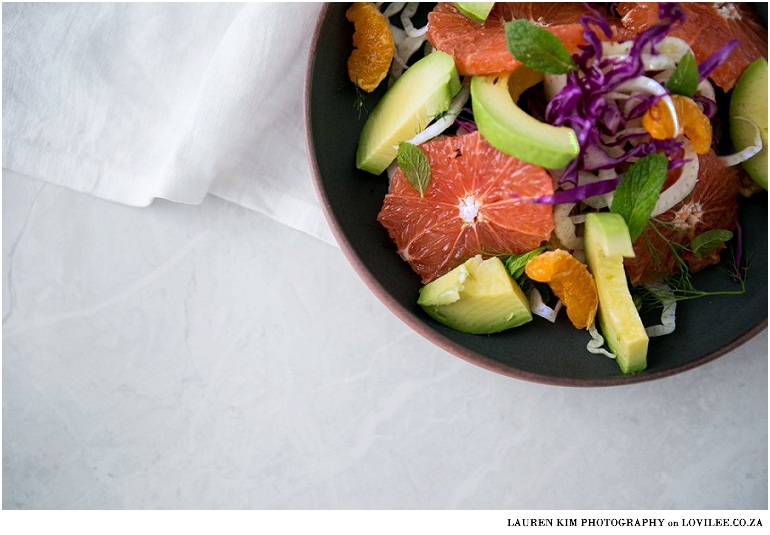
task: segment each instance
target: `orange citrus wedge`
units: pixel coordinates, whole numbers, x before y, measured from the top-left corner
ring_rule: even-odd
[[[686,137],[690,139],[696,153],[700,155],[708,153],[710,149],[713,135],[711,122],[692,99],[681,95],[671,95],[679,125]],[[676,130],[676,122],[672,116],[670,108],[660,99],[645,114],[642,120],[643,126],[654,139],[671,139],[680,134]]]
[[[372,92],[388,74],[395,50],[393,38],[387,19],[373,3],[354,3],[346,12],[346,18],[354,24],[353,44],[354,48],[348,60],[348,73],[350,80],[363,90],[367,92]]]
[[[525,274],[534,281],[547,283],[566,308],[569,319],[576,328],[583,329],[590,327],[594,322],[598,306],[598,294],[594,278],[585,265],[568,252],[560,249],[552,251],[546,251],[530,260],[525,267]]]

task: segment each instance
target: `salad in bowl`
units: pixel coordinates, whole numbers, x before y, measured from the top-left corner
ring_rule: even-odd
[[[550,331],[569,329],[573,350],[562,358],[566,369],[577,359],[611,362],[618,380],[654,374],[662,355],[650,356],[658,339],[680,336],[694,302],[717,308],[725,298],[740,311],[739,299],[753,300],[751,277],[767,280],[764,272],[754,272],[758,255],[766,265],[766,250],[748,250],[744,216],[757,206],[766,213],[767,165],[767,36],[761,19],[743,4],[611,3],[457,3],[431,5],[358,3],[345,7],[345,19],[353,33],[345,66],[358,124],[353,160],[360,180],[382,181],[375,219],[391,248],[387,251],[410,269],[414,281],[411,312],[454,341],[475,338],[517,352],[538,338],[547,348]]]

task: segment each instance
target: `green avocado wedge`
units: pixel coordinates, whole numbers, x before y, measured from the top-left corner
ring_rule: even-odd
[[[475,122],[482,136],[492,145],[503,152],[524,161],[550,169],[561,169],[579,154],[579,146],[576,134],[571,128],[554,126],[537,120],[519,107],[517,101],[522,93],[542,80],[543,75],[521,65],[514,72],[497,75],[474,76],[471,81],[471,96]]]
[[[496,256],[483,261],[481,255],[477,255],[446,274],[424,286],[421,290],[417,303],[432,317],[441,323],[456,330],[471,334],[491,334],[519,326],[532,320],[528,299],[505,268],[503,262]]]
[[[642,371],[647,368],[647,353],[649,339],[629,290],[622,258],[634,256],[634,252],[627,226],[622,216],[614,213],[604,212],[586,214],[584,239],[587,263],[596,283],[599,298],[598,317],[599,327],[610,349],[616,356],[616,361],[622,372],[626,374]]]
[[[368,117],[360,134],[356,156],[356,167],[379,176],[396,158],[399,144],[412,138],[426,127],[435,117],[448,109],[453,98],[461,90],[461,83],[453,58],[444,52],[436,51],[424,57],[407,69],[404,73],[387,91],[376,105]]]
[[[464,15],[477,23],[482,24],[485,22],[494,5],[494,2],[454,2],[455,7]]]
[[[766,190],[768,189],[768,69],[767,59],[759,58],[746,68],[736,84],[731,98],[729,111],[730,133],[735,150],[740,151],[753,143],[756,131],[755,125],[759,128],[761,140],[763,145],[761,151],[741,164],[748,174],[760,185]]]

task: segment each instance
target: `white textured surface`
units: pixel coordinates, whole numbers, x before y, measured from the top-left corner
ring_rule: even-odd
[[[8,508],[355,508],[614,509],[767,508],[767,332],[730,354],[690,372],[651,383],[608,389],[566,389],[522,382],[479,369],[429,344],[388,312],[364,286],[338,249],[239,206],[209,196],[199,207],[158,202],[143,209],[114,204],[5,171],[3,177],[3,507]]]

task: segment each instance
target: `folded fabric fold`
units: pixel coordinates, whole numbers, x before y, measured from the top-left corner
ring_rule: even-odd
[[[303,106],[303,80],[310,40],[321,5],[297,3],[210,4],[164,3],[132,3],[34,4],[3,4],[3,168],[106,199],[134,206],[148,206],[156,197],[183,203],[199,203],[208,192],[266,215],[334,244],[313,189],[305,145]]]

